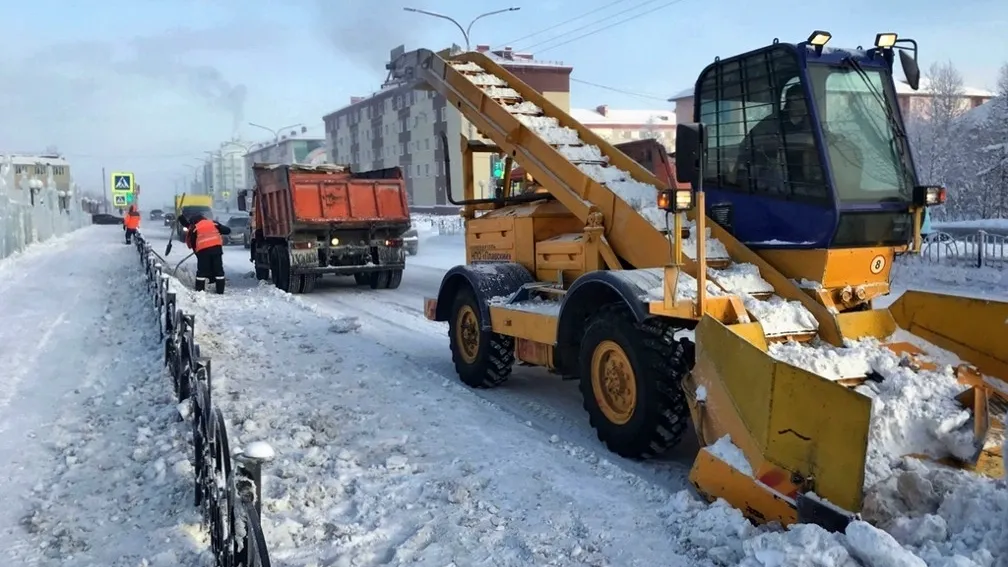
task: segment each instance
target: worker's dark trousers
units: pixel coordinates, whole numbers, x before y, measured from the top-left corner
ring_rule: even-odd
[[[132,241],[132,237],[138,232],[134,229],[126,229],[125,232],[125,239],[127,244],[130,244]]]
[[[214,280],[216,293],[223,294],[225,287],[225,277],[223,265],[223,250],[222,246],[215,246],[196,252],[197,264],[197,269],[195,287],[195,291],[202,291],[206,288],[206,284]]]

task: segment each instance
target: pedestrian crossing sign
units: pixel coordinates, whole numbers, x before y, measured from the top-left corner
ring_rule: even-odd
[[[132,172],[113,172],[111,176],[111,186],[113,197],[113,204],[117,207],[124,207],[133,202],[134,193],[136,188],[134,176]]]

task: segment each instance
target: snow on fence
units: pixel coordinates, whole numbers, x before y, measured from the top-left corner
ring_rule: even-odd
[[[171,375],[181,415],[192,418],[195,482],[195,505],[201,508],[210,537],[211,547],[216,566],[270,567],[269,555],[261,525],[261,500],[262,466],[274,457],[272,448],[267,443],[257,442],[232,452],[223,414],[211,401],[212,367],[210,358],[202,357],[194,338],[194,316],[184,313],[178,307],[175,293],[170,290],[168,277],[163,271],[160,260],[142,236],[137,235],[134,241],[148,280],[148,288],[160,319],[160,334],[164,344],[165,364]]]
[[[931,233],[923,244],[921,253],[924,258],[933,263],[951,263],[975,267],[988,267],[1003,268],[1008,267],[1008,236],[988,232],[981,229],[974,233],[959,235],[955,235],[940,231]]]

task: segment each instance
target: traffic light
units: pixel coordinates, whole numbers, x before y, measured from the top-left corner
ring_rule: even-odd
[[[504,175],[504,160],[497,156],[492,154],[491,159],[491,165],[492,177],[495,179],[503,179]]]

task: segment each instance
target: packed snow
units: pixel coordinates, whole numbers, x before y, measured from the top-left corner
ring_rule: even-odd
[[[850,341],[844,348],[821,344],[809,345],[792,342],[771,345],[769,352],[774,357],[829,379],[859,378],[874,372],[882,377],[881,381],[867,380],[855,390],[872,399],[872,422],[870,427],[865,482],[866,488],[892,475],[891,462],[894,457],[910,454],[924,454],[939,458],[949,456],[967,459],[974,453],[971,415],[954,398],[965,389],[954,377],[954,356],[932,345],[925,346],[931,357],[919,357],[922,361],[940,364],[936,370],[914,370],[906,358],[885,347],[883,342],[873,339]],[[899,332],[885,342],[913,342],[920,346],[921,340],[904,332]]]
[[[112,567],[208,565],[207,545],[192,498],[193,475],[189,460],[188,428],[177,419],[169,381],[163,373],[157,325],[133,246],[125,246],[120,228],[94,225],[28,248],[24,253],[0,261],[0,308],[5,326],[0,331],[0,358],[6,362],[0,383],[0,475],[4,480],[5,503],[0,512],[0,544],[8,565],[108,566]]]

